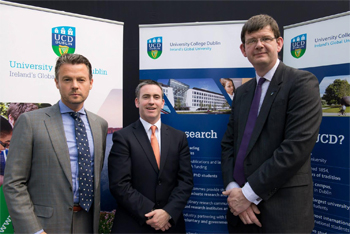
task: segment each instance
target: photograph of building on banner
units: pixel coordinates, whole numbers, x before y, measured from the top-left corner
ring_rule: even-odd
[[[166,104],[161,112],[164,114],[170,114],[172,110],[179,114],[230,114],[231,110],[231,105],[235,89],[252,78],[221,78],[217,80],[210,78],[198,78],[196,79],[160,79],[156,80],[162,85],[166,101]]]

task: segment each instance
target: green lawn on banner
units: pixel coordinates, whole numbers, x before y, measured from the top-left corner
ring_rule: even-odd
[[[8,211],[4,196],[2,186],[0,188],[0,208],[1,206],[0,213],[0,233],[14,233],[13,227],[12,224]]]

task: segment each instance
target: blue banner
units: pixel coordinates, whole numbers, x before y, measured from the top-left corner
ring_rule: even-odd
[[[228,208],[226,201],[227,197],[221,194],[224,189],[221,172],[221,141],[226,129],[230,114],[231,99],[220,80],[226,77],[234,82],[236,88],[247,80],[245,77],[253,77],[255,73],[253,68],[225,68],[220,69],[174,69],[140,70],[140,79],[152,79],[162,84],[165,95],[166,106],[161,118],[163,122],[186,133],[189,145],[191,156],[191,161],[194,179],[194,187],[190,198],[184,211],[184,215],[186,223],[186,229],[188,233],[227,233],[227,229],[226,212]]]
[[[318,78],[320,85],[320,95],[322,103],[323,117],[317,141],[311,156],[311,163],[313,180],[314,210],[315,226],[312,233],[350,233],[350,192],[349,183],[350,173],[349,169],[350,165],[349,157],[350,153],[349,141],[350,125],[350,36],[349,30],[350,26],[350,11],[290,26],[286,26],[284,31],[285,51],[292,51],[284,54],[284,63],[290,66],[310,71]]]

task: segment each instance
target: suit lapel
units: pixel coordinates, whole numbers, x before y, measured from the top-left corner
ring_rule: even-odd
[[[62,169],[72,187],[72,177],[70,159],[68,148],[61,116],[59,107],[58,103],[50,108],[46,108],[47,110],[46,112],[47,118],[44,119],[44,123],[46,127],[51,140],[52,145]]]
[[[256,81],[253,77],[245,86],[246,86],[244,90],[239,103],[239,107],[238,111],[239,115],[239,119],[244,121],[238,124],[238,140],[237,145],[240,146],[244,134],[246,123],[248,119],[250,108],[254,94],[256,85]],[[238,151],[238,146],[237,148],[237,153]],[[236,110],[236,105],[235,108]]]
[[[160,169],[159,178],[161,174],[162,174],[166,160],[168,155],[169,145],[171,141],[170,136],[169,130],[168,126],[162,123],[161,126],[161,154],[160,165]]]
[[[156,173],[158,173],[159,170],[157,164],[154,153],[147,135],[145,131],[145,129],[140,120],[139,120],[135,122],[133,127],[134,129],[133,133],[141,146],[145,154]]]
[[[99,173],[102,161],[101,163],[101,160],[102,154],[101,149],[101,148],[103,148],[98,146],[102,146],[102,137],[100,129],[100,125],[96,122],[96,117],[89,112],[85,110],[87,115],[93,138],[94,150],[94,179],[95,181],[99,181],[100,180],[99,175]],[[98,189],[98,183],[94,183],[95,191]]]
[[[252,135],[251,139],[249,143],[247,151],[247,156],[253,147],[257,140],[262,130],[269,113],[272,105],[280,89],[280,85],[282,84],[283,80],[283,72],[285,67],[283,63],[281,61],[272,79],[268,89],[259,113]]]

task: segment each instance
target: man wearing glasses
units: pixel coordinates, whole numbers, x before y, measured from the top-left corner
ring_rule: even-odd
[[[226,132],[221,143],[222,149],[222,171],[224,183],[226,190],[223,194],[228,196],[227,200],[229,207],[227,215],[229,233],[310,233],[314,227],[313,206],[313,189],[310,159],[310,155],[316,141],[322,117],[321,105],[318,80],[313,74],[286,66],[278,58],[278,53],[282,50],[283,42],[276,20],[267,15],[257,15],[249,19],[242,28],[241,37],[242,43],[240,47],[242,53],[254,67],[257,76],[238,88],[233,99],[232,111]]]

